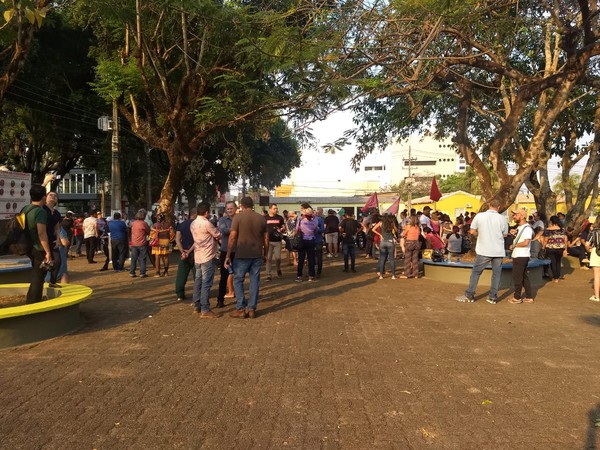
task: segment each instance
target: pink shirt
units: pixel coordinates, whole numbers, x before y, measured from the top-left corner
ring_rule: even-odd
[[[217,228],[206,218],[203,216],[198,216],[191,224],[190,228],[194,241],[194,260],[195,264],[203,264],[217,257],[219,248],[217,242],[221,235]]]
[[[131,226],[131,245],[138,247],[145,246],[147,242],[147,237],[150,232],[150,228],[147,223],[143,220],[135,220]]]

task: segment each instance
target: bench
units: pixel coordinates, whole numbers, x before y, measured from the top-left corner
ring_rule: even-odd
[[[66,334],[79,329],[82,325],[79,309],[80,303],[92,295],[92,289],[86,286],[71,284],[66,284],[59,288],[50,288],[46,285],[44,293],[49,299],[40,302],[4,308],[0,308],[0,348],[10,347],[38,341]],[[26,283],[0,285],[0,296],[17,295],[25,295],[30,285]]]
[[[450,283],[460,284],[468,286],[473,265],[471,262],[434,262],[430,260],[423,260],[425,277],[432,280]],[[530,260],[528,264],[529,276],[530,281],[533,286],[540,286],[544,284],[543,273],[543,267],[550,264],[550,260]],[[500,289],[512,287],[512,263],[503,263],[500,284]],[[481,275],[478,285],[483,286],[490,286],[492,273],[491,266],[488,266]]]

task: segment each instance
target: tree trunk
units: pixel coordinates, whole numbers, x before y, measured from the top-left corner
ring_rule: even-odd
[[[174,208],[175,200],[180,190],[185,170],[185,161],[178,151],[174,150],[169,150],[168,153],[170,165],[170,169],[161,192],[159,202],[159,212],[163,213],[171,217],[174,217]]]
[[[537,211],[538,213],[542,213],[547,217],[556,214],[557,196],[552,190],[548,173],[547,166],[539,169],[540,183],[540,188],[538,193],[533,193]]]

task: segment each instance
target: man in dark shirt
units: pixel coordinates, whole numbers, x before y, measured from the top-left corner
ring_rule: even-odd
[[[59,232],[59,228],[62,217],[60,213],[56,208],[58,201],[58,196],[56,192],[48,192],[46,196],[46,202],[43,207],[47,214],[48,218],[46,225],[48,240],[53,256],[53,265],[49,272],[50,274],[49,287],[53,288],[62,287],[56,283],[61,263],[61,259],[59,248],[60,243],[58,238]]]
[[[194,208],[189,218],[179,223],[176,228],[176,234],[175,239],[177,247],[181,251],[181,256],[178,265],[176,276],[175,286],[177,301],[182,301],[186,299],[185,294],[185,286],[191,270],[193,275],[193,279],[195,279],[194,244],[194,242],[190,227],[192,223],[197,217],[197,208]]]
[[[266,281],[271,281],[272,277],[271,268],[273,258],[275,262],[278,277],[282,277],[281,264],[281,255],[283,232],[285,223],[283,217],[278,214],[278,208],[277,204],[271,204],[266,219],[267,233],[269,237],[269,247],[267,255],[266,270]]]
[[[340,221],[339,220],[333,209],[329,209],[327,217],[324,219],[325,233],[325,240],[327,247],[328,252],[327,257],[337,257],[338,249],[338,238]]]
[[[250,197],[245,197],[240,200],[242,211],[234,216],[231,227],[227,252],[224,264],[228,268],[231,264],[231,251],[235,248],[236,256],[233,263],[234,281],[234,288],[237,300],[236,308],[229,316],[236,318],[254,318],[258,301],[261,265],[268,251],[269,243],[265,218],[253,210],[254,203]],[[246,301],[244,290],[244,280],[247,272],[250,276],[249,299]]]
[[[356,272],[355,265],[356,242],[355,241],[356,235],[363,226],[356,220],[355,220],[352,213],[347,212],[339,227],[339,230],[342,236],[342,249],[344,257],[344,272],[349,272],[349,258],[350,260],[350,269],[352,272]]]
[[[110,238],[112,254],[113,269],[117,272],[124,272],[124,263],[127,252],[128,244],[128,232],[126,224],[121,218],[121,214],[118,212],[113,213],[113,219],[108,224],[108,231],[110,234]]]

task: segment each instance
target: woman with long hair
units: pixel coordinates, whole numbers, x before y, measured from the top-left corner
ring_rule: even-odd
[[[155,265],[156,273],[154,277],[168,276],[169,262],[169,255],[171,250],[170,245],[175,237],[175,233],[173,228],[163,212],[157,215],[157,220],[151,229],[150,238],[152,249],[152,254],[155,255]],[[163,271],[161,274],[161,264],[162,263]]]
[[[411,215],[407,225],[402,234],[405,239],[404,270],[404,274],[399,277],[404,279],[411,278],[417,278],[419,274],[418,257],[421,247],[419,240],[419,236],[421,235],[421,228],[418,219],[416,215]]]
[[[382,220],[375,224],[372,229],[373,233],[379,238],[379,252],[380,252],[377,275],[379,279],[383,279],[386,258],[390,260],[391,279],[396,279],[395,272],[395,260],[394,256],[395,244],[397,236],[397,229],[392,215],[384,215]]]
[[[551,268],[553,276],[553,282],[558,283],[561,278],[561,267],[562,257],[567,255],[568,243],[568,238],[564,229],[563,228],[558,216],[554,215],[549,218],[549,223],[544,232],[543,248],[545,249],[546,256],[551,262]]]

